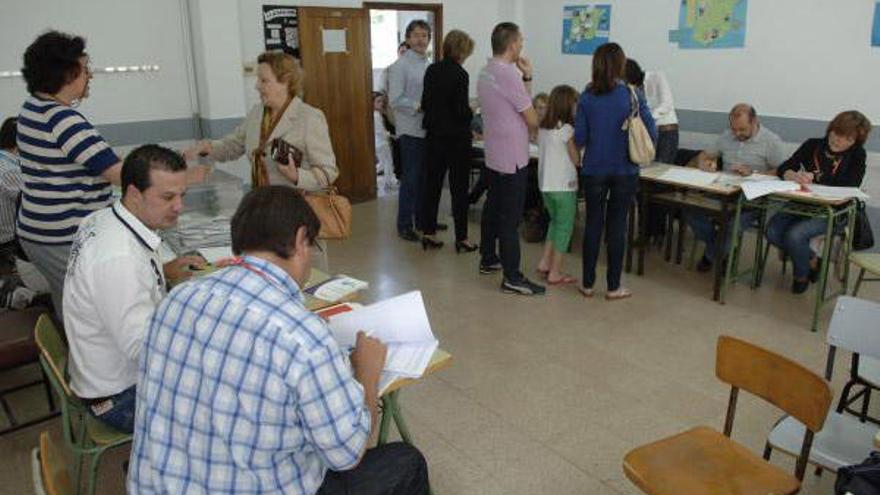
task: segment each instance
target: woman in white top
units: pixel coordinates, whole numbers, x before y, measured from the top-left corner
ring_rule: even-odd
[[[326,119],[322,111],[303,102],[300,97],[302,87],[303,73],[297,61],[291,56],[278,51],[262,53],[258,58],[256,90],[260,93],[260,102],[249,111],[243,123],[230,134],[219,140],[198,142],[184,153],[188,160],[198,155],[207,155],[220,162],[234,160],[246,153],[251,165],[252,187],[271,185],[289,185],[305,191],[320,190],[335,182],[338,172]]]
[[[539,185],[550,219],[543,255],[537,269],[550,285],[575,283],[576,279],[562,271],[563,255],[568,249],[573,230],[576,208],[576,194],[578,186],[577,169],[580,165],[580,155],[574,143],[574,117],[579,95],[575,89],[566,85],[559,85],[551,91],[545,116],[540,122],[538,135],[539,157]]]
[[[644,72],[636,60],[628,59],[626,63],[626,76],[627,82],[643,90],[650,109],[658,130],[658,138],[656,146],[656,160],[662,163],[673,164],[678,150],[679,134],[678,120],[674,105],[673,95],[669,84],[664,74],[658,71],[652,71]]]

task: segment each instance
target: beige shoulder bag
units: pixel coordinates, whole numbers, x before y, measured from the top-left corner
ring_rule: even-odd
[[[653,141],[648,130],[640,116],[638,98],[634,87],[630,85],[629,88],[631,100],[631,109],[629,117],[625,120],[622,129],[628,132],[628,149],[630,160],[640,166],[646,166],[651,164],[654,160],[656,151]]]

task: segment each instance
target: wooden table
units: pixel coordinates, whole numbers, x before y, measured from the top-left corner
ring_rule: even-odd
[[[678,166],[656,163],[650,166],[641,168],[639,178],[640,182],[638,208],[638,239],[634,238],[634,224],[630,220],[629,238],[626,262],[627,273],[632,270],[633,247],[638,249],[638,261],[637,272],[640,276],[644,274],[647,243],[647,209],[649,204],[664,204],[676,208],[702,211],[717,220],[720,226],[718,238],[722,247],[732,218],[737,223],[741,209],[738,200],[741,194],[741,189],[738,185],[726,182],[718,182],[706,185],[699,185],[669,180],[663,177],[664,173]],[[713,265],[714,271],[713,300],[723,303],[723,280],[726,273],[722,263],[716,261]],[[670,240],[667,240],[667,260],[670,252]],[[680,242],[683,230],[680,225]]]

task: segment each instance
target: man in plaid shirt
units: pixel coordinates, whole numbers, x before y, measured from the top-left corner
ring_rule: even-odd
[[[150,319],[144,343],[137,394],[135,429],[127,491],[139,494],[230,494],[234,493],[337,494],[427,494],[427,463],[416,448],[399,442],[367,450],[366,445],[377,422],[377,385],[387,350],[382,343],[361,333],[349,360],[337,345],[323,321],[305,308],[300,288],[309,278],[312,248],[321,223],[299,193],[285,185],[257,188],[245,196],[232,220],[232,248],[239,257],[232,266],[177,287],[165,298]]]

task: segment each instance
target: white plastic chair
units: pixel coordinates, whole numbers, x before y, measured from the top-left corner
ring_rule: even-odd
[[[861,422],[857,418],[842,413],[843,405],[842,401],[836,411],[828,414],[824,427],[815,435],[808,461],[820,469],[826,469],[836,472],[839,467],[860,463],[867,457],[873,448],[873,440],[878,431],[878,425]],[[877,322],[880,317],[880,304],[847,296],[841,296],[836,304],[827,335],[829,350],[825,378],[830,380],[833,370],[833,362],[837,347],[845,349],[860,357],[880,358],[880,340],[877,329]],[[805,426],[790,416],[785,416],[775,426],[768,437],[763,457],[769,460],[773,448],[794,456],[799,454]]]

